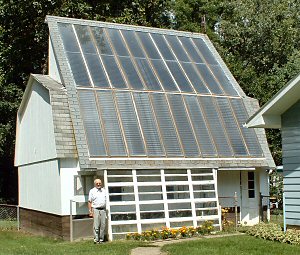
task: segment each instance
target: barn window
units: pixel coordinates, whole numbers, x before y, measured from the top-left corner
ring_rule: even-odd
[[[248,172],[248,197],[251,198],[255,198],[255,176],[254,172]]]

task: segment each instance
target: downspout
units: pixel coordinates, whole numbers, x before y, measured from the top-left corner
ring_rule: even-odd
[[[242,200],[243,202],[242,195],[242,172],[240,169],[239,173],[240,171],[240,225],[242,222]]]

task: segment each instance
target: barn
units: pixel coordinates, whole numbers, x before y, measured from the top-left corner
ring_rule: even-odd
[[[108,217],[107,234],[109,240],[123,238],[128,232],[138,232],[163,226],[175,228],[182,226],[197,226],[210,219],[218,229],[221,218],[220,206],[234,208],[233,197],[236,191],[239,220],[242,224],[254,224],[259,222],[260,194],[268,195],[268,170],[274,166],[263,129],[248,129],[242,126],[258,108],[257,100],[246,96],[206,35],[179,31],[48,16],[46,20],[49,28],[49,75],[31,74],[18,112],[15,160],[19,175],[19,199],[21,227],[34,233],[72,239],[92,234],[91,219],[87,218],[87,195],[96,176],[101,178],[109,195],[107,206]]]
[[[300,199],[299,195],[300,189],[300,74],[299,74],[288,83],[268,102],[246,122],[248,127],[271,128],[280,129],[282,137],[282,150],[283,172],[284,209],[284,222],[285,228],[293,228],[300,229]]]

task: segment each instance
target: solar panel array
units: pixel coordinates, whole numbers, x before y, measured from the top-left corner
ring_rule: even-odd
[[[254,131],[246,129],[241,125],[248,117],[247,113],[242,100],[207,45],[204,38],[196,37],[187,37],[179,34],[139,30],[134,28],[88,26],[65,23],[57,23],[66,54],[77,89],[82,118],[85,128],[86,137],[91,157],[185,157],[189,158],[210,157],[259,157],[263,155]]]

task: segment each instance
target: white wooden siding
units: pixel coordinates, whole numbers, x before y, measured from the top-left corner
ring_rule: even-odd
[[[60,161],[60,165],[61,187],[61,204],[62,212],[61,210],[62,215],[69,215],[70,213],[70,200],[76,200],[74,196],[74,176],[79,175],[78,171],[80,170],[79,166],[78,161],[77,159],[61,159]],[[81,196],[81,200],[82,202],[86,202],[87,201],[87,197],[83,196]],[[77,211],[76,208],[72,208],[74,213]],[[75,203],[72,204],[76,207]]]
[[[238,202],[239,206],[240,204],[240,171],[236,170],[232,170],[234,171],[218,171],[218,192],[220,205],[223,207],[233,207],[234,205],[234,199],[232,198],[223,198],[226,197],[232,197],[234,196],[234,192],[237,192]]]
[[[21,207],[60,215],[61,213],[61,181],[59,170],[59,165],[57,160],[51,160],[19,167],[19,204]]]
[[[26,106],[23,112],[18,117],[19,124],[17,137],[18,141],[17,146],[17,154],[16,165],[23,165],[51,159],[56,158],[55,140],[54,133],[54,127],[52,117],[52,113],[49,94],[48,90],[41,86],[38,82],[34,81],[32,88],[31,95],[30,95]]]

